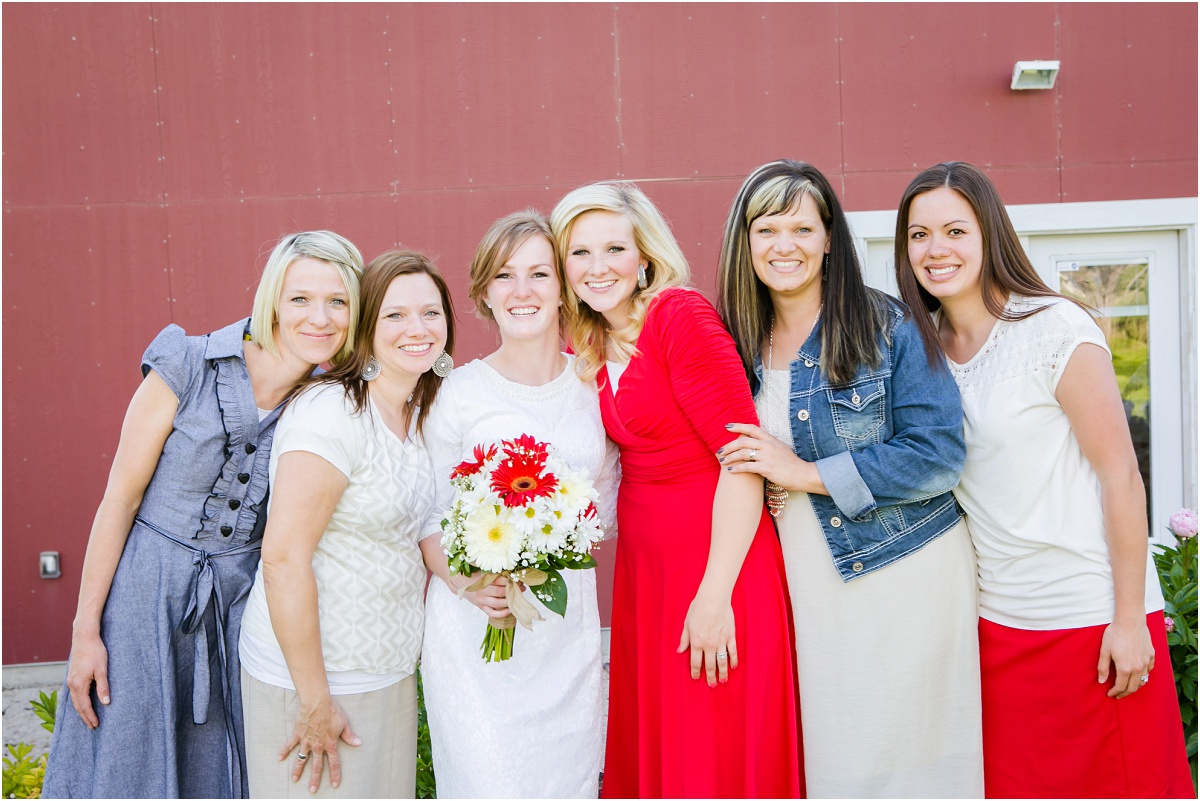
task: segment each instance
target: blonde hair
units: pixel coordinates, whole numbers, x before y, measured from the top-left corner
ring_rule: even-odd
[[[254,299],[250,331],[252,341],[277,358],[281,357],[275,341],[275,328],[278,321],[279,301],[288,268],[299,259],[310,258],[326,262],[337,270],[346,289],[350,322],[343,345],[330,361],[334,364],[342,362],[352,351],[359,314],[360,281],[364,268],[359,250],[348,239],[329,231],[310,231],[285,235],[277,244],[267,262]]]
[[[557,251],[553,249],[553,239],[549,224],[544,216],[534,209],[530,208],[519,212],[515,212],[497,220],[492,224],[478,245],[470,267],[470,281],[469,296],[475,304],[477,316],[486,321],[494,321],[494,314],[485,302],[487,287],[515,252],[532,236],[539,235],[551,244],[554,255],[554,269],[561,282],[562,274]]]
[[[589,212],[604,211],[622,214],[632,223],[635,245],[646,262],[647,287],[635,289],[627,308],[628,323],[620,329],[611,330],[604,317],[580,301],[572,286],[561,273],[564,301],[563,311],[570,344],[577,355],[576,368],[583,381],[592,382],[605,362],[606,336],[620,357],[627,359],[636,353],[636,344],[649,305],[658,294],[669,287],[687,285],[690,275],[687,261],[660,212],[637,186],[628,182],[606,181],[577,188],[562,198],[551,213],[550,224],[559,261],[564,271],[572,228],[578,218]]]

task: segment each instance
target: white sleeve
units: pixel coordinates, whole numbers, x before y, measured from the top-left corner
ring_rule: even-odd
[[[434,468],[435,488],[434,504],[421,530],[422,539],[442,533],[441,522],[453,502],[454,492],[449,480],[452,470],[463,461],[462,430],[460,424],[453,381],[445,381],[442,386],[423,428],[423,436]]]
[[[621,478],[621,468],[619,458],[619,448],[612,440],[606,437],[606,449],[604,458],[597,476],[595,486],[598,492],[597,510],[604,529],[604,540],[614,540],[618,532],[618,524],[616,511],[619,486]]]
[[[1051,392],[1055,392],[1070,359],[1077,347],[1082,344],[1093,344],[1102,348],[1111,356],[1111,351],[1099,326],[1089,313],[1071,302],[1063,300],[1042,314],[1055,314],[1062,322],[1061,327],[1056,327],[1060,335],[1050,369],[1051,380],[1050,385]]]
[[[287,406],[277,425],[272,448],[274,453],[281,457],[285,452],[302,451],[314,454],[326,460],[349,479],[362,456],[362,424],[370,422],[354,412],[341,387],[333,385],[321,385],[304,392]]]

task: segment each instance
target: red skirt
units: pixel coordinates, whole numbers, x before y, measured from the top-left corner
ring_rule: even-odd
[[[1157,661],[1147,684],[1132,695],[1119,700],[1106,696],[1116,677],[1103,686],[1097,682],[1097,663],[1105,625],[1065,630],[1037,631],[1014,629],[981,619],[979,625],[985,791],[987,798],[1196,798],[1186,754],[1162,611],[1146,616]]]

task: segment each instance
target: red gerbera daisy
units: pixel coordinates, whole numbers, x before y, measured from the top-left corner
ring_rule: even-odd
[[[515,440],[502,442],[507,458],[492,472],[492,489],[499,494],[506,506],[511,507],[523,506],[536,497],[547,497],[557,489],[557,478],[551,473],[543,473],[547,457],[547,445],[539,442],[529,435],[523,435]]]
[[[497,449],[495,445],[488,446],[486,452],[483,445],[477,444],[472,451],[476,461],[465,461],[459,464],[452,472],[450,478],[453,479],[471,475],[479,471],[483,466],[485,462],[495,456]]]
[[[522,456],[536,457],[541,462],[539,466],[543,466],[547,457],[548,445],[537,441],[531,435],[523,434],[515,439],[502,441],[505,453],[511,457]]]

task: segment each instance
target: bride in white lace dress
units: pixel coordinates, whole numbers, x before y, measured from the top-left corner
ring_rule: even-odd
[[[425,426],[426,443],[434,462],[439,487],[435,515],[427,522],[422,549],[434,575],[427,594],[422,673],[439,797],[596,797],[603,750],[600,637],[595,570],[564,570],[568,601],[565,618],[546,610],[527,589],[525,595],[545,618],[530,631],[517,627],[511,660],[485,664],[480,648],[488,618],[508,615],[501,584],[458,598],[457,590],[472,580],[450,575],[440,541],[441,514],[452,504],[449,474],[458,463],[471,459],[474,445],[526,434],[553,445],[561,459],[591,475],[600,493],[599,507],[609,538],[614,533],[618,451],[605,438],[595,389],[583,384],[575,374],[574,357],[560,352],[559,317],[561,282],[546,220],[534,212],[521,212],[495,222],[479,246],[471,268],[471,295],[481,316],[496,323],[503,343],[493,354],[452,371]]]

